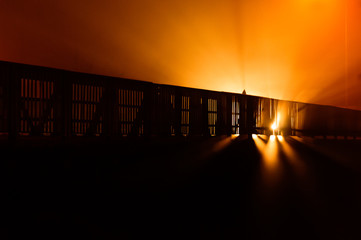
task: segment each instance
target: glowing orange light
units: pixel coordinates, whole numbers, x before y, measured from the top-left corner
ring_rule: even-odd
[[[239,134],[232,134],[231,138],[234,139],[240,136]]]
[[[273,135],[275,135],[275,130],[277,129],[277,125],[275,121],[271,126],[271,128],[273,131]]]
[[[275,140],[275,136],[273,135],[267,140],[269,141],[263,141],[267,138],[266,137],[265,135],[256,135],[254,142],[262,157],[262,168],[264,171],[265,182],[272,185],[274,182],[278,177],[278,163],[279,165],[278,156],[278,145]]]

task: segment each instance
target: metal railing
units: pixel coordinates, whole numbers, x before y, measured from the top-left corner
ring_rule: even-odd
[[[278,113],[282,110],[282,120],[279,127],[281,133],[286,135],[314,135],[361,136],[361,112],[354,110],[266,98],[240,94],[181,87],[113,77],[82,73],[36,66],[0,61],[0,137],[6,140],[35,137],[42,138],[66,138],[99,137],[118,138],[154,136],[206,136],[259,133],[264,134],[270,134],[270,125],[277,119]]]

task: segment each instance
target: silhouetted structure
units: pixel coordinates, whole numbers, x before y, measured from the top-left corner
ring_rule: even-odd
[[[0,62],[0,145],[4,157],[0,167],[3,185],[3,203],[0,239],[23,239],[32,235],[48,239],[76,236],[92,239],[146,239],[152,237],[159,239],[186,239],[190,236],[199,239],[285,239],[304,239],[308,237],[347,239],[360,238],[361,234],[357,219],[361,212],[360,141],[318,141],[288,137],[268,141],[262,135],[254,139],[246,136],[231,138],[218,135],[265,133],[272,134],[271,125],[277,120],[282,134],[356,136],[360,135],[361,121],[359,111],[237,94],[178,87],[6,62]],[[185,142],[183,136],[191,136]]]
[[[159,84],[120,78],[103,76],[8,62],[0,62],[0,132],[3,138],[14,140],[18,138],[39,137],[65,138],[86,136],[96,137],[119,138],[134,136],[205,136],[226,135],[248,133],[258,133],[271,134],[270,126],[280,112],[279,131],[286,135],[328,135],[359,136],[361,131],[361,112],[347,109],[266,98],[242,94],[212,91]]]

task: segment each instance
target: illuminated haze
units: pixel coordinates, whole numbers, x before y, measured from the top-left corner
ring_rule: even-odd
[[[0,59],[10,61],[141,80],[174,85],[239,93],[246,89],[248,94],[298,101],[332,105],[361,109],[361,101],[359,97],[361,85],[361,33],[359,26],[361,19],[361,0],[250,0],[246,1],[226,0],[144,0],[140,1],[110,0],[76,1],[64,0],[60,1],[44,0],[31,1],[0,0]]]

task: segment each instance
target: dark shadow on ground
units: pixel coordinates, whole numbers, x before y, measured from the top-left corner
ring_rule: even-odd
[[[165,139],[119,142],[111,144],[66,145],[42,147],[3,147],[4,159],[1,164],[2,190],[4,202],[2,209],[1,235],[4,239],[22,236],[53,239],[74,237],[92,239],[187,239],[191,238],[200,239],[303,239],[307,238],[330,239],[356,239],[361,236],[359,228],[361,208],[361,179],[358,164],[351,165],[352,161],[356,162],[361,159],[348,160],[344,165],[341,158],[334,159],[326,153],[328,147],[332,153],[340,145],[338,141],[313,142],[309,144],[293,138],[284,138],[286,143],[278,142],[276,181],[269,181],[263,158],[252,139],[241,137],[235,139],[218,137],[207,139],[183,139],[173,140]],[[346,150],[359,152],[361,142],[354,141]],[[340,154],[346,148],[340,148]]]

